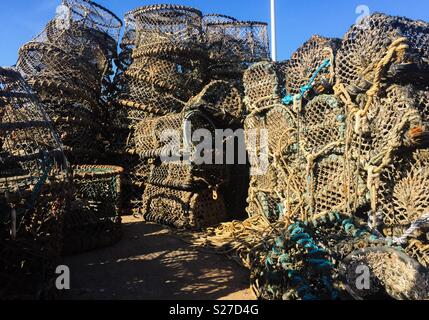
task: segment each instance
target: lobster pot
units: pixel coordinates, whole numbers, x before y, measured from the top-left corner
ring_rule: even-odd
[[[377,212],[381,213],[383,217],[383,225],[384,233],[388,236],[395,236],[399,237],[409,228],[412,223],[428,213],[429,203],[428,187],[429,173],[429,151],[426,149],[414,151],[414,154],[399,154],[393,157],[391,164],[382,170],[380,178],[379,188],[377,192]],[[426,234],[421,235],[425,238]]]
[[[194,8],[174,5],[154,5],[152,6],[147,6],[136,9],[132,13],[135,19],[136,33],[136,52],[139,54],[153,56],[163,53],[170,54],[179,52],[184,55],[188,55],[192,56],[204,54],[202,35],[202,13]]]
[[[243,89],[241,85],[238,81],[231,81],[213,80],[202,89],[200,93],[191,99],[188,104],[210,115],[218,128],[241,128],[245,110],[243,99]]]
[[[331,212],[337,212],[346,214],[350,214],[352,208],[355,210],[367,204],[366,193],[366,180],[361,179],[359,175],[355,174],[357,169],[355,163],[346,160],[344,156],[332,153],[316,160],[313,165],[307,163],[306,194],[305,198],[308,217],[316,215],[325,214]]]
[[[58,105],[47,102],[43,104],[46,111],[51,118],[54,125],[64,145],[64,151],[69,161],[74,164],[96,163],[100,159],[100,155],[104,152],[104,142],[101,137],[102,125],[98,122],[93,113],[82,105],[76,104],[64,104]]]
[[[275,181],[270,181],[270,174],[267,174],[267,177],[251,177],[250,183],[250,187],[247,200],[248,207],[247,205],[246,211],[250,218],[258,215],[264,217],[273,223],[283,218],[285,213],[285,204],[284,199],[277,194],[271,190],[265,192],[264,184],[268,184],[275,185]]]
[[[380,165],[383,160],[387,160],[391,153],[405,147],[418,146],[427,143],[427,129],[424,124],[425,108],[424,104],[419,103],[418,92],[411,86],[398,86],[394,85],[387,88],[385,93],[373,99],[369,107],[367,116],[362,119],[360,125],[361,133],[354,131],[350,141],[350,150],[352,159],[359,161],[363,165],[370,164],[373,166]],[[356,123],[355,117],[352,117],[350,126],[355,127]]]
[[[429,88],[425,90],[423,90],[418,92],[418,109],[421,115],[425,129],[429,131]]]
[[[260,158],[264,154],[280,156],[287,154],[291,158],[287,161],[292,161],[297,154],[298,148],[298,142],[296,122],[296,115],[290,109],[280,105],[276,105],[264,111],[247,116],[244,125],[247,149],[252,162],[252,157]]]
[[[113,244],[121,238],[122,193],[121,186],[121,177],[123,173],[123,168],[111,166],[101,166],[83,165],[73,167],[75,192],[73,201],[70,212],[66,214],[65,218],[64,233],[64,254],[71,254],[86,251]]]
[[[35,39],[45,42],[47,41],[60,47],[66,48],[70,53],[84,56],[85,51],[91,55],[97,50],[101,50],[105,56],[111,59],[116,56],[117,48],[116,48],[122,26],[122,22],[117,16],[107,9],[93,2],[84,0],[63,0],[57,11],[55,19],[50,22],[45,30]]]
[[[204,164],[198,165],[191,162],[172,161],[168,162],[155,161],[151,166],[148,182],[153,185],[182,189],[180,190],[196,190],[209,187],[217,189],[222,185],[227,184],[229,180],[229,176],[228,167],[224,165]]]
[[[400,51],[393,55],[392,59],[388,65],[388,70],[385,76],[386,81],[400,83],[409,82],[415,85],[427,85],[429,45],[429,24],[422,21],[414,21],[400,17],[394,17],[377,13],[363,19],[360,23],[353,26],[344,36],[341,47],[336,58],[336,74],[338,81],[345,85],[349,93],[354,95],[367,91],[373,84],[376,66],[386,55],[390,48],[396,48]]]
[[[237,22],[237,19],[234,18],[226,15],[218,14],[206,14],[208,15],[204,15],[202,21],[203,27],[203,31],[206,32],[210,24],[216,23],[218,24],[220,23]]]
[[[280,104],[280,100],[281,89],[279,85],[279,78],[277,74],[275,66],[269,62],[261,62],[253,65],[244,72],[243,80],[246,98],[245,99],[248,111],[253,112],[276,104]]]
[[[156,86],[139,77],[133,76],[125,75],[122,79],[118,81],[117,85],[120,90],[116,102],[123,106],[137,108],[150,113],[158,115],[164,115],[180,111],[184,107],[185,103],[176,97],[175,95],[163,90]]]
[[[200,229],[218,224],[223,221],[226,221],[227,217],[223,200],[219,195],[215,196],[212,190],[207,189],[199,191],[186,191],[150,185],[147,185],[143,198],[143,216],[146,221],[159,223],[171,226],[180,229]]]
[[[92,105],[96,105],[101,86],[101,77],[97,77],[92,70],[91,65],[80,60],[75,56],[70,55],[66,53],[61,49],[46,43],[29,42],[20,49],[17,67],[41,98],[50,97],[56,97],[64,101],[83,101]]]
[[[63,153],[61,143],[47,115],[37,101],[20,75],[14,70],[0,68],[0,156],[2,160],[0,164],[0,221],[0,298],[38,298],[48,290],[50,280],[54,277],[54,268],[61,250],[60,242],[62,221],[67,203],[69,186],[68,164]]]
[[[135,18],[132,12],[125,14],[124,20],[125,22],[125,28],[123,36],[120,45],[121,51],[118,56],[118,60],[116,64],[118,67],[118,72],[116,73],[126,71],[133,61],[132,56],[133,51],[136,46],[136,25]]]
[[[326,152],[333,151],[339,153],[344,153],[344,147],[346,136],[346,111],[341,101],[334,96],[330,95],[321,95],[314,98],[305,105],[299,114],[298,118],[299,124],[300,147],[308,154],[317,154],[321,152]]]
[[[199,59],[193,59],[179,54],[177,55],[157,55],[156,57],[148,56],[141,56],[133,55],[133,61],[126,73],[130,76],[147,82],[165,91],[174,93],[174,95],[186,101],[196,94],[200,91],[205,81],[205,65],[203,60]]]
[[[150,118],[142,121],[136,126],[135,135],[137,153],[143,158],[156,158],[161,156],[170,157],[183,157],[182,160],[193,160],[193,156],[210,157],[210,161],[214,161],[215,154],[212,149],[215,145],[215,127],[210,118],[210,117],[197,110],[186,110],[181,113],[158,117]],[[207,146],[206,150],[201,150],[200,154],[196,154],[196,147],[200,141],[195,135],[197,130],[202,130],[205,136],[210,134],[209,141],[204,140],[204,146]]]
[[[340,39],[327,38],[315,35],[306,42],[294,53],[289,61],[285,64],[284,71],[285,84],[286,94],[295,95],[301,93],[301,89],[309,84],[309,80],[318,72],[316,77],[311,85],[313,89],[306,93],[305,98],[309,101],[315,94],[328,93],[334,84],[334,59],[340,44]],[[329,61],[329,65],[324,68],[319,70],[323,63]]]
[[[269,59],[269,44],[267,28],[267,24],[259,22],[227,21],[215,21],[213,22],[207,21],[205,25],[205,32],[206,42],[208,47],[211,64],[211,72],[213,76],[226,76],[229,74],[239,74],[247,68],[247,64]]]

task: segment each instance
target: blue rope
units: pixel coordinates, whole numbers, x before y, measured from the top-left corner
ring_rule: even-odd
[[[331,63],[330,59],[325,59],[322,63],[316,70],[315,72],[310,79],[307,85],[304,86],[300,88],[300,93],[296,95],[289,94],[282,99],[282,102],[287,105],[291,104],[294,100],[295,97],[299,99],[300,99],[309,91],[313,88],[313,84],[320,72],[325,69],[331,65]]]
[[[46,151],[43,155],[42,165],[44,167],[42,175],[36,185],[33,191],[28,204],[28,211],[31,211],[34,207],[38,198],[40,197],[41,191],[43,186],[46,182],[48,178],[49,174],[53,167],[53,163],[52,160],[47,152]]]

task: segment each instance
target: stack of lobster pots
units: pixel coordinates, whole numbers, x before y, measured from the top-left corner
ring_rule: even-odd
[[[122,21],[106,8],[87,0],[63,0],[57,11],[56,17],[48,23],[43,31],[32,40],[20,48],[17,68],[30,85],[52,121],[64,146],[64,152],[74,171],[74,199],[65,217],[65,232],[64,237],[66,253],[88,250],[97,246],[98,237],[103,238],[107,234],[116,240],[120,231],[120,198],[111,198],[108,190],[113,189],[112,193],[118,193],[116,184],[108,184],[104,190],[99,188],[101,178],[110,175],[115,182],[122,172],[122,168],[105,165],[115,163],[106,154],[109,130],[106,126],[108,111],[102,95],[111,85],[111,77],[113,73],[113,63],[117,58],[117,45],[122,26]],[[93,244],[77,245],[76,238],[86,240]],[[102,205],[105,200],[116,204],[108,208]],[[85,192],[94,189],[99,190],[99,194],[90,194]],[[92,174],[88,174],[89,167]]]
[[[400,291],[394,284],[401,280],[392,276],[396,266],[385,257],[371,262],[372,255],[386,256],[395,255],[402,261],[412,261],[408,266],[419,276],[424,277],[429,266],[429,212],[428,183],[429,165],[428,114],[428,70],[429,23],[378,14],[373,14],[351,28],[341,40],[314,36],[293,54],[290,60],[280,63],[261,63],[251,66],[244,75],[247,108],[250,112],[245,121],[247,144],[250,157],[257,158],[253,169],[258,169],[265,153],[268,160],[256,176],[252,177],[249,193],[248,212],[273,222],[296,223],[286,233],[297,228],[310,234],[307,241],[323,236],[322,241],[331,261],[329,277],[347,282],[351,296],[362,299],[375,292],[395,298],[402,297],[413,298],[427,294],[427,283]],[[256,252],[254,279],[260,286],[259,293],[262,298],[275,299],[287,296],[287,292],[295,291],[289,298],[305,298],[288,279],[290,265],[284,262],[287,268],[277,265],[284,277],[274,281],[270,277],[273,270],[263,265],[283,244],[275,236],[283,237],[280,233],[268,240],[275,244],[272,250]],[[339,278],[337,273],[347,269],[347,264],[362,263],[380,263],[386,272],[376,280],[384,284],[367,293],[349,287],[354,281],[350,274],[344,274]],[[302,282],[327,288],[330,296],[333,290],[315,278],[305,277]],[[253,140],[249,133],[254,127],[260,131]],[[306,296],[317,297],[319,291],[315,291]],[[268,130],[265,139],[260,129]],[[350,233],[352,223],[357,230]],[[352,252],[364,248],[359,254]],[[286,239],[295,238],[289,234]],[[304,270],[296,269],[297,274]]]
[[[259,32],[251,33],[253,26],[264,29],[266,36],[266,25],[253,23],[240,23],[231,18],[218,15],[203,16],[201,12],[193,8],[171,5],[157,5],[139,8],[127,14],[125,35],[121,45],[119,68],[115,79],[116,89],[111,107],[117,135],[112,145],[132,159],[125,165],[130,193],[130,212],[143,216],[147,220],[168,224],[181,228],[199,228],[225,220],[228,216],[227,211],[234,212],[238,205],[226,209],[223,195],[231,195],[231,188],[238,188],[229,184],[232,165],[226,165],[223,156],[224,143],[216,145],[216,129],[240,129],[244,111],[241,78],[246,62],[239,54],[249,42],[258,42]],[[239,182],[247,180],[248,173],[242,171]],[[230,44],[231,51],[226,49],[226,38]],[[266,43],[262,42],[267,53],[268,42],[266,38]],[[247,191],[243,186],[242,193]],[[259,52],[255,56],[261,56]]]

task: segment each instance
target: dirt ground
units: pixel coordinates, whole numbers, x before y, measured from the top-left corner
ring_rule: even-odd
[[[99,250],[65,258],[63,263],[71,268],[71,289],[64,295],[63,299],[125,299],[129,300],[140,299],[150,300],[154,299],[197,300],[201,299],[238,300],[250,300],[255,299],[249,288],[249,273],[233,261],[221,255],[215,253],[198,251],[192,248],[186,243],[170,235],[167,229],[160,226],[141,222],[131,217],[125,217],[123,223],[124,236],[122,240],[114,246]]]

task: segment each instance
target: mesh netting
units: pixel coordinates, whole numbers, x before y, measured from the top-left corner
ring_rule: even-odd
[[[168,55],[170,56],[157,55],[156,57],[146,56],[138,57],[134,56],[133,62],[126,72],[126,74],[137,79],[148,82],[158,87],[167,91],[174,92],[174,95],[186,101],[200,90],[204,82],[205,74],[204,69],[205,67],[202,60],[194,59],[180,55]]]
[[[188,53],[192,55],[199,54],[204,51],[202,43],[202,13],[195,9],[183,6],[173,5],[154,5],[139,8],[132,12],[135,20],[136,30],[136,53],[147,55],[156,55],[160,53],[178,53],[176,52]]]
[[[68,165],[63,153],[60,141],[53,129],[53,125],[19,74],[11,69],[0,68],[0,217],[1,224],[0,237],[0,297],[20,297],[35,298],[41,293],[50,277],[54,276],[53,266],[60,252],[59,241],[61,234],[61,227],[68,194]]]
[[[242,88],[238,82],[232,81],[228,81],[214,80],[204,87],[202,91],[191,99],[188,103],[193,108],[199,108],[204,111],[209,113],[213,119],[218,127],[223,127],[225,126],[229,128],[236,126],[241,121],[244,111]]]
[[[301,147],[307,152],[312,154],[316,154],[324,150],[341,152],[341,148],[344,144],[346,136],[346,113],[343,104],[335,96],[327,95],[322,95],[314,98],[303,108],[299,115],[298,121],[300,122],[299,134]]]
[[[204,114],[198,111],[185,111],[181,113],[145,119],[138,124],[135,129],[136,149],[138,154],[142,157],[147,157],[151,158],[163,155],[188,156],[191,160],[195,152],[195,146],[199,144],[192,139],[195,132],[200,129],[207,129],[211,134],[211,139],[215,138],[215,128],[210,118]],[[212,139],[212,148],[215,145]]]
[[[176,112],[184,107],[184,102],[175,97],[174,95],[158,88],[152,84],[144,80],[137,78],[128,76],[124,76],[122,80],[117,84],[120,89],[117,101],[122,105],[141,109],[148,112],[160,115],[165,115],[169,113]]]
[[[124,33],[122,37],[120,45],[121,51],[119,54],[118,60],[116,63],[118,69],[117,73],[125,70],[131,65],[133,60],[132,57],[132,53],[136,46],[136,23],[133,12],[125,13],[124,22],[125,20],[125,28]]]
[[[55,47],[48,44],[40,43],[28,43],[21,48],[17,67],[38,93],[40,92],[41,97],[48,97],[53,95],[63,100],[76,101],[82,100],[87,101],[92,105],[96,105],[97,95],[101,87],[101,77],[97,77],[92,70],[92,66],[75,56],[68,55],[61,49]]]
[[[331,62],[329,67],[320,71],[312,84],[313,90],[307,93],[306,98],[311,98],[311,95],[315,93],[328,92],[334,83],[334,69],[333,64],[334,58],[339,46],[339,40],[337,39],[326,38],[319,36],[313,36],[300,48],[293,54],[291,58],[280,71],[284,68],[285,87],[286,93],[291,95],[300,94],[303,87],[307,85],[309,81],[324,61],[328,60]]]
[[[401,154],[394,157],[391,164],[382,171],[380,178],[379,189],[377,195],[378,204],[377,209],[382,215],[384,233],[389,236],[401,236],[408,227],[415,221],[425,214],[429,213],[429,154],[427,150],[414,152],[414,155],[406,154]]]
[[[215,198],[213,192],[207,189],[197,192],[185,191],[163,187],[147,185],[143,198],[143,216],[145,220],[169,225],[181,229],[197,229],[217,224],[226,220],[227,217],[223,200],[219,195]]]
[[[269,50],[267,24],[259,22],[225,21],[215,21],[213,22],[207,21],[205,24],[205,35],[211,62],[211,74],[223,74],[234,73],[244,71],[247,67],[247,63],[257,62],[263,60],[268,60],[269,54]]]
[[[228,182],[228,168],[223,165],[212,165],[206,164],[198,165],[191,163],[176,161],[168,162],[155,163],[152,165],[148,181],[150,184],[155,185],[182,189],[183,190],[195,190],[209,187],[217,189],[222,185]]]
[[[417,95],[414,89],[409,86],[392,86],[388,88],[386,93],[374,98],[370,106],[368,114],[366,118],[362,120],[363,133],[359,133],[354,132],[350,142],[351,146],[351,154],[354,159],[358,159],[360,163],[376,165],[383,161],[384,156],[390,156],[390,153],[401,147],[421,144],[424,130],[421,114],[423,110],[419,106],[416,100]]]
[[[121,183],[121,176],[124,170],[120,167],[106,166],[76,166],[73,168],[74,174],[74,185],[75,189],[74,200],[70,211],[65,215],[64,226],[64,253],[71,254],[91,250],[104,246],[109,245],[119,240],[121,233],[122,196]]]
[[[280,103],[280,94],[279,79],[274,64],[267,62],[261,62],[252,66],[246,70],[243,77],[243,81],[245,89],[246,98],[245,100],[247,107],[250,112],[274,105]]]
[[[400,251],[390,248],[385,247],[383,248],[368,248],[351,253],[343,262],[344,268],[344,281],[348,290],[355,299],[380,299],[387,296],[395,299],[404,300],[421,300],[427,298],[429,281],[424,268],[414,260]],[[367,290],[363,289],[356,284],[359,282],[359,274],[355,271],[360,268],[369,268],[370,286]]]
[[[427,69],[429,38],[429,31],[428,24],[424,22],[416,22],[404,18],[387,16],[382,14],[377,13],[363,19],[361,23],[357,24],[350,29],[343,39],[342,46],[337,55],[336,62],[336,74],[339,81],[345,85],[348,91],[352,94],[356,94],[366,91],[371,87],[374,77],[374,73],[377,65],[382,59],[391,45],[397,40],[405,37],[405,42],[408,46],[401,49],[390,66],[387,75],[390,81],[403,81],[410,76],[405,74],[412,72],[414,78],[421,78],[425,73],[427,78]],[[413,79],[414,85],[421,80]]]
[[[417,260],[420,263],[427,268],[429,267],[429,247],[428,240],[423,242],[416,239],[411,239],[406,248],[406,253],[410,256]]]

